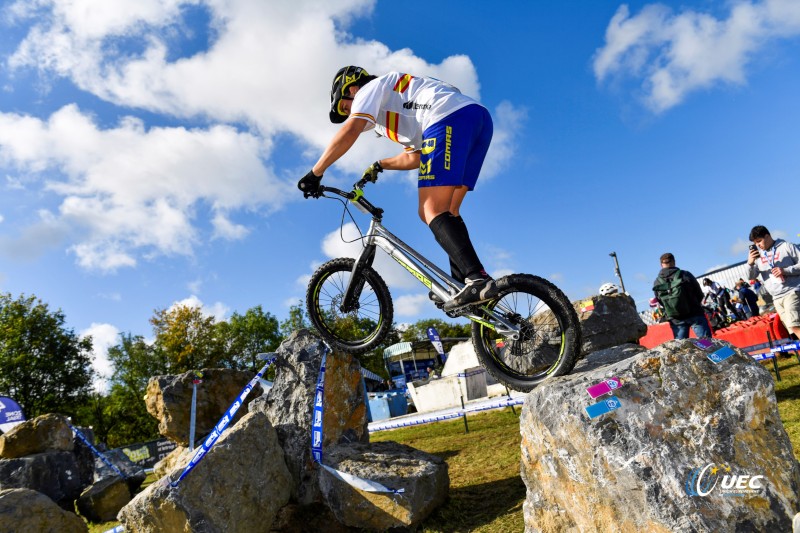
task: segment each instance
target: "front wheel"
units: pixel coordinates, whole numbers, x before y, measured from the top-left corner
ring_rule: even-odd
[[[549,282],[536,276],[521,274],[514,274],[498,280],[501,291],[497,298],[484,305],[519,328],[519,338],[514,340],[499,333],[485,322],[472,322],[472,339],[477,356],[487,371],[499,381],[514,390],[526,392],[532,390],[538,383],[550,377],[567,374],[574,367],[581,348],[581,333],[579,320],[573,306],[561,290]]]
[[[351,310],[346,311],[342,309],[343,297],[350,281],[355,260],[350,258],[339,258],[327,262],[317,269],[312,276],[308,286],[306,298],[309,317],[314,326],[331,348],[354,354],[360,354],[371,350],[383,342],[390,330],[393,318],[393,307],[391,297],[386,284],[375,270],[367,266],[362,268],[357,275],[363,285]]]

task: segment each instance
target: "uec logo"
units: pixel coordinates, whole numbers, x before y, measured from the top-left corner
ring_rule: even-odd
[[[737,475],[731,474],[731,468],[727,465],[717,465],[711,463],[703,467],[694,468],[690,473],[686,483],[685,490],[689,496],[708,496],[718,485],[724,495],[735,495],[747,492],[753,492],[764,488],[762,481],[765,476]]]

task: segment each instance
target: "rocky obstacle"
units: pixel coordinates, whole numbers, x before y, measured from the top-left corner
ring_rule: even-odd
[[[0,531],[7,533],[86,533],[88,529],[84,521],[73,513],[62,510],[48,497],[34,490],[16,488],[0,490]]]
[[[189,445],[191,402],[195,375],[192,371],[177,375],[154,376],[149,380],[145,396],[145,401],[148,412],[159,421],[159,432],[166,437],[183,446]],[[202,369],[202,383],[197,385],[195,433],[197,441],[212,431],[217,422],[240,392],[243,386],[251,380],[255,373],[228,369]],[[247,403],[262,393],[260,385],[252,391]],[[238,421],[247,410],[240,410],[233,422]]]
[[[380,494],[353,488],[321,468],[311,457],[312,414],[317,381],[325,346],[305,329],[288,337],[278,350],[275,382],[269,393],[250,403],[248,414],[222,434],[218,442],[175,488],[169,483],[178,478],[194,453],[177,453],[170,473],[138,495],[118,515],[128,532],[194,531],[224,532],[277,531],[345,531],[349,528],[378,529],[416,526],[446,498],[449,487],[446,464],[439,458],[392,443],[369,444],[364,390],[358,361],[349,355],[328,353],[326,363],[322,446],[325,464],[335,463],[343,472],[360,474],[371,481],[384,482],[393,489],[406,488],[405,494]],[[239,384],[240,390],[249,378]]]
[[[637,312],[634,300],[628,294],[617,294],[608,296],[597,295],[573,303],[581,324],[582,338],[582,355],[627,343],[635,343],[647,333],[647,327]]]
[[[777,410],[772,378],[767,370],[740,351],[714,364],[708,357],[726,345],[719,344],[704,352],[692,341],[671,341],[648,351],[638,346],[627,345],[590,354],[570,375],[553,379],[528,394],[521,418],[522,450],[522,475],[528,490],[523,512],[527,532],[616,530],[624,531],[788,531],[800,503],[800,470]],[[585,407],[608,396],[592,401],[585,388],[614,376],[623,384],[614,391],[619,408],[590,420]]]
[[[292,480],[286,467],[276,433],[265,414],[257,412],[248,414],[233,427],[224,432],[215,445],[191,473],[176,487],[171,486],[188,462],[188,455],[170,475],[149,486],[120,511],[118,516],[128,533],[179,531],[199,531],[213,533],[268,531],[280,508],[288,502]]]
[[[90,486],[81,494],[76,503],[76,507],[81,515],[93,522],[104,522],[115,520],[118,512],[131,501],[131,494],[125,481],[118,476],[103,479]]]
[[[24,422],[16,426],[0,436],[0,458],[7,459],[18,458],[43,452],[58,451],[65,451],[70,452],[74,449],[73,435],[66,418],[56,414],[45,414]]]
[[[59,451],[39,453],[19,458],[0,460],[0,488],[24,488],[37,491],[47,496],[63,508],[71,511],[74,507],[74,502],[79,496],[83,488],[80,483],[80,478],[76,458],[72,452]]]
[[[449,488],[448,465],[439,457],[393,442],[368,444],[353,443],[333,447],[326,456],[326,464],[340,471],[379,483],[395,490],[404,490],[399,494],[368,493],[357,489],[325,469],[320,473],[320,485],[325,501],[339,522],[348,526],[380,531],[416,526],[446,499]]]

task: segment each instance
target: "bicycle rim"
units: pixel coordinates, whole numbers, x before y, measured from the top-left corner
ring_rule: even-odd
[[[322,333],[334,338],[340,343],[346,346],[358,347],[369,343],[380,333],[383,322],[383,315],[381,311],[381,304],[375,290],[368,279],[364,279],[364,284],[357,302],[352,311],[345,312],[341,308],[343,297],[352,273],[348,270],[336,270],[321,278],[315,288],[314,298],[317,308],[318,327],[322,329]]]
[[[534,384],[556,373],[559,369],[564,358],[567,347],[565,324],[556,302],[548,301],[547,295],[539,295],[527,290],[513,289],[486,306],[520,328],[519,339],[515,340],[505,337],[484,325],[480,325],[480,339],[482,350],[488,356],[495,371],[516,381]]]

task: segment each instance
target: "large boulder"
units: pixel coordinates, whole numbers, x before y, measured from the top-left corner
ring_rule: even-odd
[[[189,445],[191,406],[194,372],[188,372],[178,375],[169,375],[150,377],[145,396],[145,401],[148,412],[159,421],[159,433],[183,446]],[[211,432],[216,424],[254,375],[252,372],[213,368],[202,370],[202,382],[197,386],[195,434],[196,438],[195,446],[206,434]],[[245,404],[262,393],[261,388],[258,384],[253,390]],[[240,410],[233,422],[238,421],[247,410]]]
[[[313,402],[322,356],[326,346],[307,330],[299,330],[283,342],[278,350],[275,381],[269,394],[259,398],[251,404],[250,411],[266,413],[276,430],[285,455],[287,466],[293,478],[293,501],[304,504],[320,501],[318,478],[319,469],[314,466],[310,451]],[[349,354],[328,353],[326,367],[323,426],[324,430],[323,449],[333,444],[352,442],[369,442],[364,388],[361,384],[360,363]]]
[[[26,488],[40,492],[47,496],[65,509],[73,511],[74,501],[80,494],[82,489],[77,462],[74,453],[65,451],[55,451],[36,454],[14,459],[0,459],[0,488]]]
[[[527,395],[521,418],[522,450],[522,476],[528,490],[523,508],[526,532],[617,530],[621,531],[789,531],[794,514],[800,507],[800,470],[777,410],[772,378],[767,370],[740,351],[715,364],[690,340],[668,342],[648,351],[631,344],[591,354],[569,375],[551,379]],[[611,377],[621,378],[622,386],[614,392],[622,407],[590,420],[584,408],[591,403],[585,387]]]
[[[95,472],[95,461],[96,457],[90,448],[75,434],[73,440],[73,453],[75,454],[78,467],[79,476],[81,487],[85,488],[93,484]],[[94,444],[94,434],[91,428],[79,427],[77,428],[81,433],[90,443]]]
[[[0,435],[0,458],[12,459],[43,452],[56,451],[73,451],[73,435],[66,418],[56,414],[45,414],[19,424],[4,434]]]
[[[86,523],[79,517],[71,512],[63,510],[48,497],[34,490],[16,488],[0,490],[0,531],[7,533],[86,533],[88,529]]]
[[[608,296],[597,295],[583,300],[573,302],[573,306],[577,312],[581,326],[582,336],[581,354],[585,354],[628,343],[635,343],[647,333],[647,326],[637,312],[634,300],[628,294],[617,294]]]
[[[90,521],[95,522],[104,522],[115,520],[119,510],[131,501],[131,494],[127,484],[121,477],[109,477],[94,484],[85,490],[77,500],[76,505],[79,513]]]
[[[382,531],[394,528],[414,528],[448,497],[449,485],[448,467],[442,458],[393,442],[381,442],[369,444],[354,443],[334,446],[325,454],[325,464],[342,472],[377,482],[393,490],[405,489],[402,494],[393,494],[366,492],[352,486],[326,470],[322,470],[319,478],[321,491],[329,508],[340,522],[351,527]]]
[[[197,531],[207,533],[224,533],[268,531],[280,508],[288,502],[292,480],[286,467],[275,430],[264,413],[254,412],[245,415],[236,425],[224,432],[215,445],[177,487],[172,487],[170,481],[176,481],[189,459],[187,454],[170,475],[149,486],[120,511],[118,516],[128,533]]]

